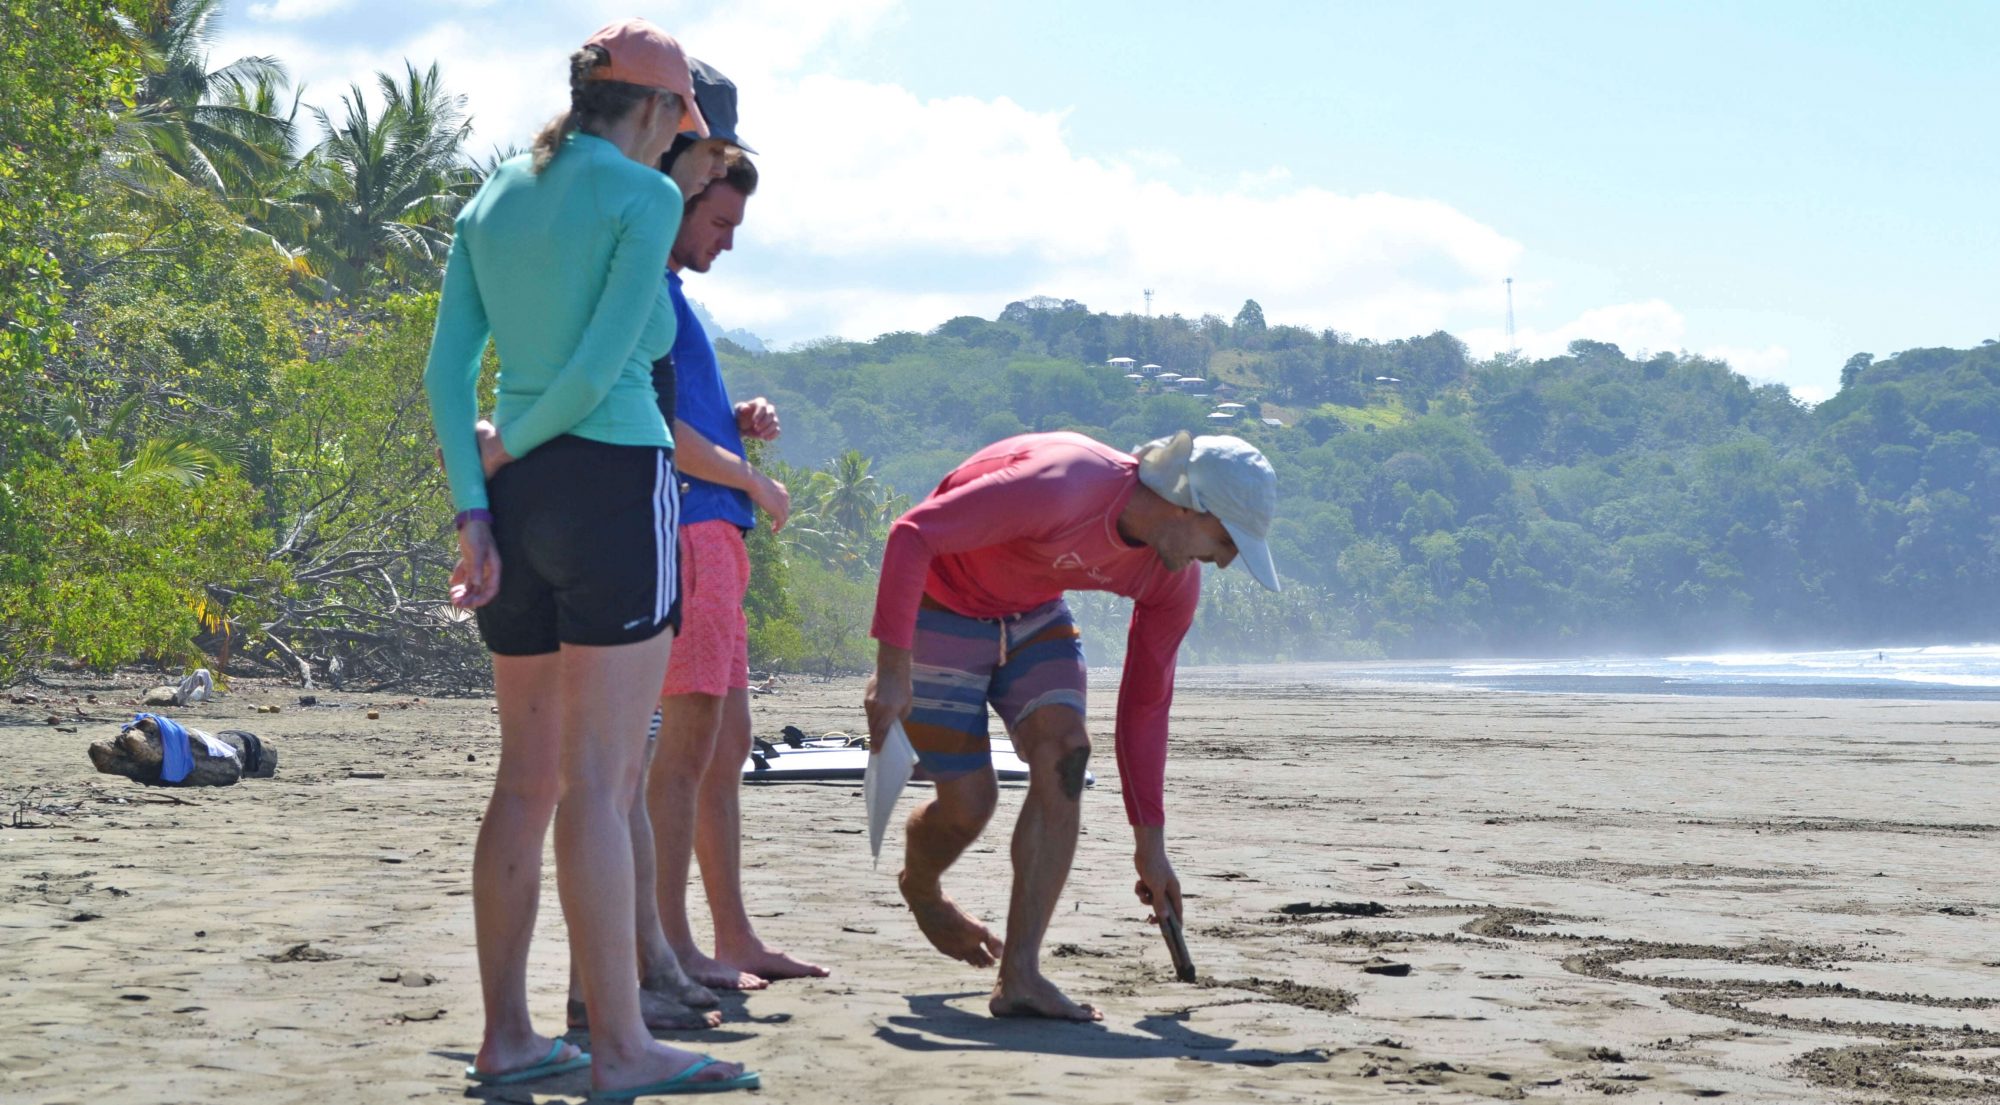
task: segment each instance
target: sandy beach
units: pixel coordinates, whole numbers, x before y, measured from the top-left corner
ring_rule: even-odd
[[[1168,779],[1169,840],[1185,886],[1197,985],[1180,983],[1132,891],[1131,847],[1108,738],[1113,688],[1100,677],[1091,720],[1100,740],[1079,857],[1047,945],[1051,976],[1109,1013],[1099,1027],[995,1021],[984,1014],[991,975],[938,957],[919,936],[894,889],[900,838],[871,870],[858,783],[752,787],[745,798],[749,901],[767,938],[834,968],[834,976],[726,998],[722,1029],[673,1037],[762,1071],[763,1099],[788,1102],[1291,1102],[1454,1099],[1790,1102],[2000,1100],[2000,830],[1992,781],[2000,753],[2000,705],[1868,700],[1509,695],[1369,683],[1288,684],[1257,668],[1184,672]],[[172,713],[201,727],[250,729],[281,750],[278,777],[203,791],[149,788],[93,772],[83,750],[133,711],[143,679],[15,688],[38,701],[0,706],[0,1101],[30,1103],[581,1101],[583,1074],[507,1089],[469,1088],[461,1076],[481,1025],[467,891],[471,846],[498,752],[490,701],[331,692],[302,708],[298,689],[240,681],[219,701]],[[757,731],[860,729],[860,681],[790,681],[755,702]],[[1007,835],[1023,790],[1008,786],[994,826],[947,883],[962,904],[998,924],[1007,894]],[[560,1026],[568,960],[550,866],[533,966],[533,993],[544,1030]]]

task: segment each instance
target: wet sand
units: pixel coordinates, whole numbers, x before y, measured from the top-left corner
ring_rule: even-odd
[[[2000,1100],[2000,708],[1990,703],[1511,695],[1368,684],[1284,685],[1253,669],[1184,672],[1168,785],[1169,837],[1187,892],[1188,938],[1201,980],[1182,984],[1136,899],[1116,766],[1102,741],[1078,861],[1048,940],[1048,972],[1108,1015],[1097,1027],[997,1021],[984,1014],[991,975],[938,957],[919,937],[893,887],[900,839],[871,871],[858,783],[752,787],[744,797],[750,906],[767,938],[835,968],[835,976],[727,998],[721,1030],[671,1037],[761,1070],[764,1099],[792,1102],[1290,1102],[1446,1099],[1680,1101]],[[461,1077],[481,1024],[467,891],[471,846],[498,749],[490,703],[318,691],[321,706],[300,708],[297,689],[240,683],[221,701],[173,713],[204,728],[249,728],[281,749],[279,777],[210,791],[151,789],[92,772],[83,749],[130,713],[139,680],[28,688],[40,701],[0,709],[0,1098],[39,1103],[581,1101],[583,1075],[505,1089],[468,1088]],[[790,681],[755,702],[757,731],[859,729],[860,681]],[[1024,791],[1007,786],[996,822],[947,883],[961,903],[998,925],[1008,891],[1007,834]],[[532,996],[545,1031],[561,1025],[567,960],[550,868],[532,971]],[[1108,735],[1113,690],[1101,679],[1092,725]]]

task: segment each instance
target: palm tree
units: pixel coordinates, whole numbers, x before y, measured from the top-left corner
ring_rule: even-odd
[[[147,0],[131,26],[133,42],[145,59],[146,75],[136,91],[133,109],[119,119],[124,176],[133,186],[149,191],[167,178],[176,178],[225,197],[253,178],[289,165],[295,129],[290,115],[281,116],[275,108],[279,93],[291,83],[282,64],[270,56],[245,56],[211,71],[207,49],[212,43],[222,0]]]
[[[831,470],[832,484],[823,503],[822,512],[851,537],[866,538],[875,527],[883,496],[881,487],[870,472],[871,460],[857,450],[849,449],[836,458]]]
[[[475,175],[460,155],[471,125],[464,111],[466,97],[445,92],[435,64],[422,73],[407,62],[403,82],[378,72],[378,87],[384,102],[379,115],[373,114],[359,85],[342,98],[343,120],[337,125],[323,109],[312,109],[324,136],[304,166],[313,183],[299,198],[315,210],[318,222],[307,249],[313,267],[343,293],[361,292],[384,279],[403,286],[436,275],[450,244],[450,218],[475,186]]]
[[[494,172],[503,163],[525,152],[520,146],[511,143],[504,147],[495,145],[487,157],[475,160],[472,164],[472,171],[477,180],[482,182]]]
[[[154,438],[138,435],[144,395],[133,395],[106,411],[101,419],[94,417],[91,403],[81,395],[74,394],[48,402],[43,412],[43,424],[60,442],[77,444],[89,450],[109,449],[119,458],[118,472],[126,479],[170,484],[184,489],[198,486],[214,473],[241,465],[241,447],[185,427]]]

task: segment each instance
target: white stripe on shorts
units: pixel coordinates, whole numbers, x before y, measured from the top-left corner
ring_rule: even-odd
[[[678,476],[665,450],[659,455],[654,500],[656,550],[656,602],[654,622],[657,626],[668,618],[678,597],[678,531],[679,515]]]
[[[665,450],[657,452],[656,465],[656,483],[653,499],[655,540],[656,544],[656,579],[654,624],[661,622],[666,617],[666,573],[670,554],[668,550],[674,538],[670,525],[666,497],[672,478],[672,471]]]

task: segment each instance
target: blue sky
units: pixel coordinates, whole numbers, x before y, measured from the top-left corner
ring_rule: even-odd
[[[1250,297],[1274,320],[1383,339],[1447,328],[1484,355],[1503,346],[1504,277],[1513,276],[1521,346],[1546,353],[1577,337],[1722,355],[1751,377],[1785,383],[1810,401],[1831,393],[1847,355],[2000,338],[2000,159],[1999,3],[1243,3],[1224,15],[1215,4],[777,0],[722,4],[682,0],[637,8],[743,85],[743,137],[757,147],[766,178],[732,254],[694,289],[722,321],[782,342],[930,327],[957,313],[995,315],[1007,301],[1038,293],[1076,298],[1099,310],[1140,310],[1151,286],[1157,311],[1231,316]],[[321,103],[378,68],[440,60],[447,83],[469,94],[480,148],[524,141],[561,102],[561,57],[603,20],[635,12],[630,0],[252,0],[230,8],[217,58],[268,52],[287,60]]]

